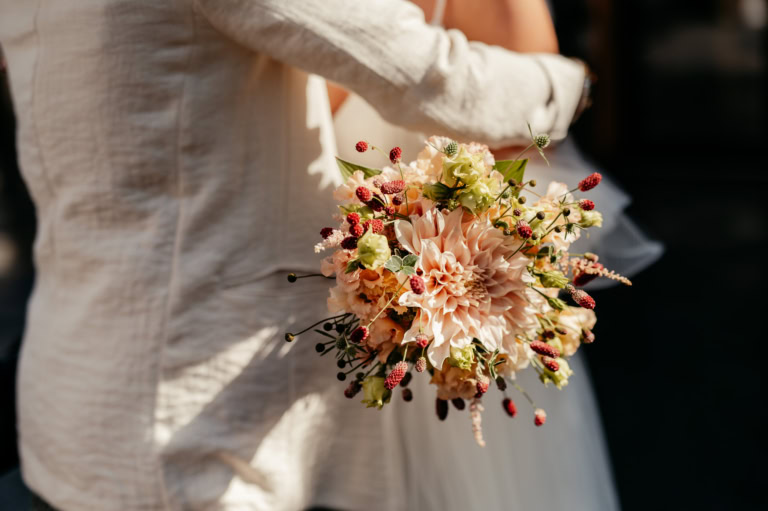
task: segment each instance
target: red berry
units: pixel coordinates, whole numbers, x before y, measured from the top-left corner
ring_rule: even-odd
[[[582,307],[588,309],[594,309],[596,304],[594,299],[588,294],[584,291],[575,289],[572,285],[567,289],[571,294],[571,296],[576,303]]]
[[[364,203],[370,202],[374,194],[368,188],[361,186],[356,189],[356,195],[359,200]]]
[[[585,211],[590,211],[594,209],[595,205],[593,201],[586,199],[582,199],[579,203],[580,210],[581,209]]]
[[[346,218],[347,222],[351,225],[355,225],[359,223],[360,223],[361,217],[359,213],[355,212],[352,212],[348,214]]]
[[[428,336],[422,333],[420,333],[415,336],[417,346],[420,348],[424,348],[428,345],[429,341],[429,340]]]
[[[390,205],[385,207],[385,211],[386,215],[390,216],[394,216],[396,212],[396,210],[394,206]]]
[[[427,366],[426,359],[425,357],[420,357],[417,361],[415,365],[415,370],[420,373],[425,371]]]
[[[557,361],[553,358],[547,356],[543,356],[541,359],[542,364],[550,371],[553,372],[557,372],[559,369],[559,365]]]
[[[388,182],[382,184],[380,188],[383,193],[389,195],[397,194],[401,192],[405,189],[405,183],[402,179]]]
[[[539,341],[532,341],[529,346],[532,350],[538,354],[548,356],[554,358],[559,358],[560,354],[558,349],[546,343]]]
[[[399,361],[394,367],[385,380],[384,385],[388,390],[394,389],[401,381],[404,377],[406,373],[408,368],[408,364],[404,361]]]
[[[366,230],[370,229],[372,233],[376,234],[381,233],[384,229],[384,225],[381,219],[373,219],[371,220],[366,220],[362,225]]]
[[[489,388],[489,380],[486,378],[477,381],[476,385],[476,389],[477,393],[476,392],[475,398],[479,398],[487,392]]]
[[[515,404],[513,400],[509,398],[505,398],[502,402],[503,408],[506,413],[513,418],[517,415],[517,409]]]
[[[580,191],[585,192],[590,190],[596,187],[601,181],[602,177],[600,173],[595,172],[579,182],[578,187]]]
[[[542,409],[539,408],[535,410],[535,415],[534,422],[536,426],[542,426],[546,421],[547,415],[546,417],[546,412]]]
[[[322,229],[321,229],[320,233],[323,239],[326,239],[333,233],[334,229],[330,227],[326,227]]]
[[[425,282],[421,277],[417,275],[410,276],[410,285],[411,289],[415,294],[420,295],[425,292]]]
[[[351,235],[358,238],[364,234],[365,230],[365,229],[362,225],[358,223],[350,227],[349,231]]]
[[[354,236],[348,236],[342,240],[341,245],[342,248],[348,250],[354,250],[357,246],[357,238]]]
[[[524,239],[529,239],[532,235],[532,229],[528,223],[520,219],[517,223],[516,230],[520,237]]]
[[[466,404],[463,398],[456,398],[451,400],[451,401],[456,409],[461,411],[465,409]]]
[[[364,326],[360,326],[353,331],[350,335],[350,340],[354,343],[358,344],[362,342],[368,338],[369,334],[369,329]]]
[[[401,205],[404,201],[404,199],[402,195],[395,195],[392,199],[392,204],[396,206],[397,206]]]
[[[368,150],[368,146],[367,142],[363,141],[360,141],[356,143],[355,148],[358,152],[362,153]]]
[[[402,390],[402,397],[404,401],[408,402],[412,401],[413,397],[413,393],[412,393],[411,389],[406,388]]]
[[[367,201],[365,204],[369,207],[374,211],[377,212],[384,210],[385,206],[382,199],[379,195],[373,195],[371,200]]]
[[[402,149],[399,147],[395,147],[390,151],[389,155],[390,161],[394,164],[401,160],[402,153]]]

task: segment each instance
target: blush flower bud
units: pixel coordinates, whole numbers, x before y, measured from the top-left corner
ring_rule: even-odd
[[[582,199],[579,203],[579,207],[584,211],[592,211],[595,207],[595,205],[593,201],[586,199]]]
[[[384,225],[381,219],[373,219],[371,220],[367,220],[362,224],[365,230],[369,230],[375,234],[381,233],[384,229]]]
[[[547,416],[545,411],[540,408],[536,408],[535,413],[534,422],[536,426],[541,426],[545,424]]]
[[[394,195],[396,196],[392,197],[392,204],[396,206],[399,206],[404,203],[404,199],[402,195]]]
[[[361,224],[357,223],[359,224],[355,224],[350,227],[349,231],[351,235],[358,238],[363,235],[365,231],[364,227]]]
[[[420,373],[425,371],[427,366],[426,359],[425,357],[420,357],[417,361],[415,365],[415,368],[416,372]]]
[[[359,213],[355,212],[350,212],[346,217],[346,221],[347,221],[349,225],[355,225],[360,223],[361,217]]]
[[[600,183],[602,179],[602,174],[595,172],[582,180],[578,184],[578,189],[583,192],[589,191],[594,188]]]

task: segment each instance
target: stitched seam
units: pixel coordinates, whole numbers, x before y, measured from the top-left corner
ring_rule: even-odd
[[[175,186],[175,194],[178,200],[174,238],[169,271],[166,299],[159,338],[161,339],[157,361],[157,370],[155,384],[155,398],[152,409],[153,413],[153,441],[155,453],[156,468],[159,481],[159,488],[164,507],[167,511],[173,509],[171,505],[172,500],[167,491],[161,453],[161,447],[157,441],[157,422],[158,405],[161,401],[160,392],[163,379],[165,350],[169,340],[169,326],[174,285],[177,280],[177,257],[180,253],[182,222],[184,216],[183,181],[181,159],[182,121],[186,96],[187,87],[190,77],[188,72],[193,59],[194,49],[193,45],[197,39],[197,23],[193,5],[189,5],[189,12],[192,31],[190,45],[185,64],[185,70],[179,97],[176,125]]]

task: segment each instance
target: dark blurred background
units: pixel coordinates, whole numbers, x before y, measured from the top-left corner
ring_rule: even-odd
[[[635,286],[594,292],[598,304],[597,343],[585,352],[599,400],[623,510],[767,508],[763,450],[767,425],[764,401],[767,372],[761,368],[756,348],[765,334],[760,327],[766,278],[763,259],[768,248],[768,185],[766,152],[768,148],[767,17],[768,3],[764,0],[590,0],[586,2],[555,1],[555,20],[563,53],[584,57],[599,75],[593,108],[579,121],[573,133],[580,145],[628,191],[634,201],[628,212],[650,235],[663,241],[667,250],[659,262],[633,279]]]
[[[572,133],[586,152],[635,198],[628,212],[651,236],[664,241],[667,250],[661,261],[633,279],[636,286],[595,292],[600,318],[596,330],[598,344],[586,352],[602,413],[622,505],[625,510],[768,508],[768,500],[762,487],[765,471],[762,456],[767,426],[764,396],[766,376],[755,348],[763,336],[761,319],[766,278],[762,265],[768,239],[768,181],[765,162],[768,116],[766,69],[768,0],[553,0],[555,19],[563,53],[586,59],[599,76],[593,108],[583,116]],[[19,175],[13,146],[14,126],[4,72],[0,84],[0,402],[0,475],[16,466],[13,393],[15,366],[27,298],[33,279],[30,248],[34,233],[34,213]]]

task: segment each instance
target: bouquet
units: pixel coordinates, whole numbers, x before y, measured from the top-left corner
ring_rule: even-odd
[[[605,268],[594,253],[570,254],[569,247],[585,230],[601,227],[602,217],[590,199],[574,197],[574,192],[588,192],[602,181],[599,172],[586,176],[573,190],[558,182],[549,183],[543,195],[535,191],[536,181],[525,176],[528,159],[521,158],[531,149],[543,154],[550,137],[531,133],[532,143],[514,160],[496,161],[486,145],[462,144],[444,137],[432,137],[413,163],[405,164],[398,146],[387,153],[361,140],[356,151],[379,150],[391,165],[375,169],[336,159],[345,182],[335,190],[334,197],[340,204],[334,227],[323,228],[315,252],[332,252],[322,263],[321,276],[336,280],[327,300],[330,316],[295,334],[286,333],[286,341],[293,341],[297,335],[312,330],[322,339],[315,348],[323,356],[334,352],[340,381],[350,380],[343,393],[351,399],[362,393],[362,404],[380,409],[389,403],[397,389],[406,402],[414,397],[408,386],[414,372],[428,374],[436,389],[436,413],[441,420],[446,419],[450,402],[459,410],[469,407],[473,432],[478,443],[484,445],[481,427],[482,402],[493,382],[500,392],[503,409],[514,418],[518,407],[508,393],[514,388],[530,402],[536,426],[544,425],[547,415],[515,380],[516,373],[529,367],[537,372],[542,383],[562,389],[573,374],[567,361],[581,345],[594,342],[595,300],[581,288],[596,277],[607,277],[631,286],[627,279]],[[309,276],[290,273],[290,283]]]

